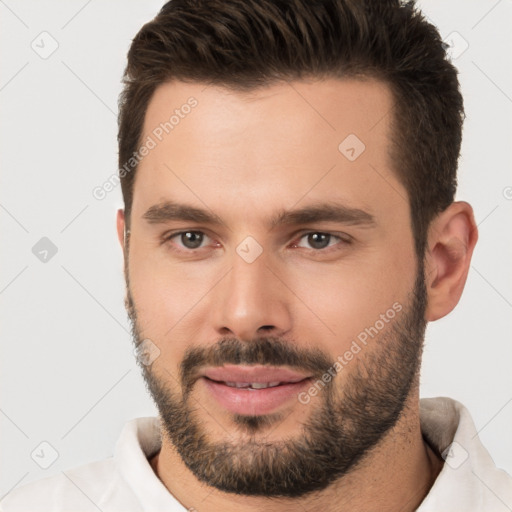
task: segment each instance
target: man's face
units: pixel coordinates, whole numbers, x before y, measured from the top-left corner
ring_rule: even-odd
[[[417,264],[406,191],[393,172],[389,155],[392,100],[388,87],[376,81],[285,82],[248,93],[234,93],[223,88],[178,82],[159,86],[147,109],[142,140],[155,142],[138,167],[134,189],[127,263],[128,305],[137,345],[147,339],[161,352],[151,364],[142,368],[160,412],[167,435],[187,465],[199,479],[228,492],[294,497],[323,487],[350,470],[395,423],[408,396],[415,390],[424,326],[424,292],[422,270]],[[162,127],[178,109],[171,126]]]

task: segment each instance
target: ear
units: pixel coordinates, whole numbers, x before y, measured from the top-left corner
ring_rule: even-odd
[[[478,238],[478,233],[472,208],[467,202],[454,202],[434,219],[429,228],[428,234],[427,249],[425,257],[426,281],[428,304],[426,312],[426,321],[433,321],[443,317],[453,310],[459,301],[463,291],[469,270],[472,254]]]
[[[124,210],[122,209],[118,209],[117,214],[117,229],[118,239],[120,243],[123,250],[124,252],[125,244],[125,221]]]

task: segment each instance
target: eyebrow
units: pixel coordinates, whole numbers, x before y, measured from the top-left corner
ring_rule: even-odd
[[[209,224],[224,224],[220,218],[212,212],[207,210],[191,206],[170,201],[166,201],[152,206],[144,213],[143,218],[152,224],[161,223],[168,221],[177,220]]]
[[[302,208],[291,210],[283,210],[271,218],[269,224],[271,230],[282,225],[292,225],[309,224],[321,222],[335,222],[350,225],[357,225],[371,227],[376,224],[373,215],[361,209],[349,207],[335,203],[321,203]],[[152,206],[143,214],[143,218],[151,224],[163,223],[175,220],[214,225],[225,225],[221,218],[209,210],[170,201],[166,201]]]
[[[374,226],[376,223],[373,215],[363,210],[356,208],[350,208],[346,206],[334,203],[323,203],[294,210],[283,211],[274,217],[270,223],[272,229],[281,225],[290,225],[309,224],[321,222],[335,222],[350,225]]]

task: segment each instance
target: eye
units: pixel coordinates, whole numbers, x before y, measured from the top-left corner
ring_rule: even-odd
[[[169,235],[166,239],[175,243],[180,247],[187,249],[192,250],[200,248],[205,241],[209,240],[209,237],[203,233],[199,231],[184,231]]]
[[[322,250],[337,244],[337,243],[342,242],[349,243],[348,240],[345,240],[340,237],[329,233],[319,232],[309,232],[311,233],[304,234],[295,245],[295,247],[300,247],[312,249],[317,250]]]

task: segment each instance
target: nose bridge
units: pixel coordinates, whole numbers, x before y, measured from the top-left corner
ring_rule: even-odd
[[[243,242],[237,249],[232,258],[231,270],[220,285],[215,300],[216,318],[216,329],[223,334],[229,333],[242,339],[249,339],[262,334],[262,327],[268,334],[271,330],[273,335],[282,334],[291,329],[291,323],[290,310],[286,293],[284,288],[270,268],[271,262],[267,255],[261,253],[254,258],[254,251],[251,258],[245,256],[254,250],[249,240],[246,246]]]

